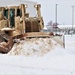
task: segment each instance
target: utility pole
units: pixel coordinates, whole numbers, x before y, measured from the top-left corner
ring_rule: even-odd
[[[56,4],[55,7],[55,19],[56,29],[56,33],[57,31],[57,5],[59,4]]]
[[[72,30],[74,27],[74,8],[75,6],[72,6]]]

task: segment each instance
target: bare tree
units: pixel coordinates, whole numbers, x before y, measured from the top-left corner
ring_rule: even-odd
[[[54,28],[58,28],[58,26],[59,24],[55,22],[56,23],[53,23],[52,27]]]
[[[48,21],[48,25],[52,26],[53,24],[52,19],[49,23]]]
[[[53,24],[52,20],[49,22],[48,23],[46,26],[48,30],[49,29],[51,28]]]

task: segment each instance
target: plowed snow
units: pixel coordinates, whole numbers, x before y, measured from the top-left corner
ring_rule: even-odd
[[[14,44],[14,46],[10,52],[7,54],[14,55],[20,55],[31,56],[35,55],[38,56],[42,56],[49,52],[49,51],[54,49],[57,45],[57,43],[50,38],[31,38],[33,39],[28,39],[19,41],[18,43]]]

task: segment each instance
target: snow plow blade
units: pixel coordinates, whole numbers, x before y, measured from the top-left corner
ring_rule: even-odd
[[[15,39],[18,40],[16,39],[24,40],[26,38],[44,38],[52,36],[54,36],[53,33],[49,33],[39,32],[30,32],[32,33],[27,33],[14,36],[9,39],[8,42],[4,42],[0,43],[0,53],[8,53],[12,48],[14,44],[15,43],[16,43]]]
[[[48,37],[53,36],[55,35],[51,32],[52,33],[40,32],[33,32],[29,33],[26,33],[27,37],[26,35],[26,38],[43,38],[46,37],[44,38]]]

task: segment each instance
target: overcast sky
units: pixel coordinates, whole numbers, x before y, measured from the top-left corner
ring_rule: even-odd
[[[60,24],[72,24],[72,6],[75,6],[75,0],[31,0],[29,1],[34,1],[40,3],[42,6],[41,11],[42,9],[42,15],[44,19],[45,25],[50,21],[53,20],[51,21],[55,22],[55,5],[58,4],[57,9],[57,22]],[[75,20],[74,23],[75,25]],[[75,12],[74,13],[75,15]],[[75,16],[74,15],[74,17],[75,17]]]

